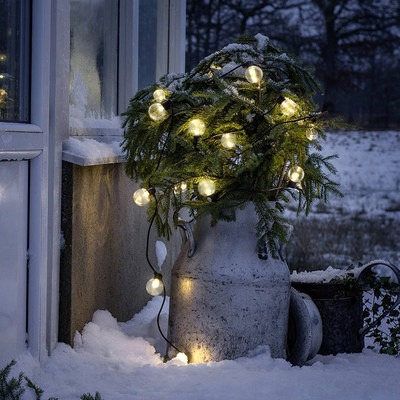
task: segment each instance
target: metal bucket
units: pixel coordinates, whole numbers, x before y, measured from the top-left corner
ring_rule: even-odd
[[[343,353],[352,353],[361,352],[364,346],[364,336],[396,307],[400,304],[400,293],[398,293],[396,301],[379,317],[370,325],[364,326],[362,294],[356,294],[351,291],[348,286],[340,283],[308,283],[292,282],[292,286],[299,291],[308,294],[312,299],[319,311],[322,319],[323,331],[323,338],[319,353],[323,355]],[[362,284],[363,280],[373,267],[383,266],[393,271],[399,283],[400,281],[400,272],[398,268],[389,262],[382,260],[375,260],[361,267],[359,271],[358,282]]]

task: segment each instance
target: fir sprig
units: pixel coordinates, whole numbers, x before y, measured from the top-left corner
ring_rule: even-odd
[[[336,172],[331,163],[332,157],[324,157],[318,153],[310,153],[311,148],[321,149],[319,143],[306,139],[307,129],[314,128],[324,137],[323,131],[331,124],[318,110],[312,99],[313,95],[321,90],[311,70],[273,45],[263,35],[247,36],[208,56],[187,74],[167,74],[158,82],[138,92],[132,99],[126,112],[124,124],[125,132],[123,147],[127,155],[126,172],[135,181],[141,180],[144,188],[155,187],[157,202],[153,201],[148,209],[149,221],[155,213],[155,224],[160,235],[167,237],[171,235],[171,223],[176,227],[178,223],[178,212],[186,206],[195,219],[209,213],[213,225],[219,220],[234,220],[236,210],[250,203],[254,203],[259,220],[257,231],[260,238],[266,241],[275,255],[275,240],[285,240],[285,221],[279,214],[292,196],[298,201],[298,210],[308,213],[315,199],[327,200],[329,194],[340,195],[337,184],[329,177]],[[158,87],[168,92],[170,107],[164,120],[156,122],[149,117],[147,110],[154,101],[152,94]],[[298,193],[290,183],[287,172],[293,165],[300,165],[304,170],[303,192]],[[258,65],[263,71],[263,79],[260,85],[248,82],[245,78],[245,68],[250,65]],[[215,193],[208,198],[201,196],[196,187],[202,178],[212,179],[217,187]],[[197,141],[188,133],[188,125],[193,118],[204,120],[206,131]],[[281,95],[297,103],[297,110],[291,117],[283,114],[277,102]],[[233,133],[236,137],[236,147],[232,149],[223,148],[220,139],[224,133]],[[183,194],[176,189],[184,181],[189,190]],[[332,121],[335,128],[338,122]]]

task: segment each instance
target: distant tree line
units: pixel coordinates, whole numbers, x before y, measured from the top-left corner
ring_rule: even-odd
[[[344,115],[349,122],[368,128],[400,128],[400,0],[200,0],[187,0],[187,45],[186,62],[188,70],[207,55],[233,41],[243,33],[261,33],[267,36],[274,42],[302,59],[305,64],[313,65],[317,75],[324,87],[325,93],[319,100],[323,109],[331,113]]]

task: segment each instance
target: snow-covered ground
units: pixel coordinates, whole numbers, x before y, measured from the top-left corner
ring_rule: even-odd
[[[394,131],[371,132],[367,131],[328,132],[326,141],[322,142],[324,155],[338,154],[339,158],[333,161],[339,174],[333,179],[340,183],[344,198],[331,197],[328,203],[315,203],[309,217],[295,217],[296,205],[291,205],[286,213],[295,229],[289,248],[289,266],[296,270],[323,269],[327,267],[344,268],[351,264],[364,263],[376,258],[385,258],[396,264],[400,264],[400,132]]]
[[[51,396],[64,400],[79,399],[80,394],[100,392],[104,400],[219,400],[223,399],[236,400],[270,399],[275,400],[398,400],[400,396],[400,359],[366,350],[360,354],[342,354],[335,356],[318,356],[304,367],[293,367],[282,359],[271,359],[267,348],[260,348],[248,357],[232,361],[212,362],[205,364],[185,364],[177,360],[164,363],[152,344],[159,348],[161,343],[153,321],[162,298],[152,300],[142,311],[127,323],[118,323],[107,311],[96,311],[91,323],[87,324],[74,349],[60,343],[51,357],[41,365],[28,354],[21,356],[13,372],[22,369],[28,377],[45,390],[45,399]],[[163,320],[165,325],[166,317],[164,313]]]
[[[155,318],[161,298],[156,298],[129,322],[119,324],[107,311],[97,311],[81,335],[77,334],[74,349],[59,343],[53,355],[40,365],[28,353],[21,356],[13,370],[13,375],[21,370],[45,391],[44,400],[53,395],[61,400],[78,399],[81,394],[99,391],[104,400],[136,399],[151,400],[241,399],[302,400],[400,400],[400,359],[367,350],[360,354],[329,356],[318,356],[302,367],[293,367],[283,359],[271,359],[266,348],[259,349],[247,357],[239,360],[187,365],[178,360],[163,363],[159,351],[164,355],[164,345],[155,327]],[[338,153],[341,157],[334,162],[339,171],[339,180],[345,195],[344,199],[332,199],[328,206],[317,205],[310,217],[321,222],[327,232],[332,231],[334,242],[346,242],[342,253],[334,251],[332,243],[323,243],[324,235],[311,229],[310,237],[318,242],[322,256],[332,252],[330,260],[336,260],[339,267],[351,262],[366,261],[387,256],[400,257],[398,230],[394,230],[400,219],[400,132],[340,132],[329,134],[323,150],[327,154]],[[367,252],[361,253],[369,259],[359,260],[356,253],[343,253],[367,238],[367,246],[373,247],[374,256]],[[360,232],[359,227],[379,227],[378,237],[386,234],[392,241],[379,242],[375,247],[370,231]],[[340,225],[364,223],[356,226],[360,236],[341,237]],[[310,245],[302,244],[308,254],[316,250],[316,242]],[[165,331],[167,316],[165,312],[161,319]],[[301,236],[307,236],[306,226],[302,225]],[[25,399],[35,398],[27,393]]]
[[[338,154],[339,158],[333,161],[338,171],[338,178],[344,197],[330,201],[333,208],[332,212],[344,216],[353,213],[360,213],[372,216],[400,217],[400,131],[383,131],[379,132],[361,131],[345,131],[328,133],[326,142],[322,142],[324,154]]]

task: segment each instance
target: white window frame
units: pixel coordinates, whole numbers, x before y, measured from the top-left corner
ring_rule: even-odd
[[[60,222],[61,151],[63,140],[68,137],[68,121],[63,98],[68,95],[69,65],[65,63],[64,55],[67,48],[65,41],[60,39],[69,33],[69,22],[65,17],[68,3],[62,0],[32,0],[32,24],[31,75],[30,124],[0,122],[0,160],[29,160],[30,164],[29,182],[30,186],[29,211],[29,272],[28,327],[28,346],[33,355],[41,359],[46,357],[57,341],[58,313],[59,240]]]

